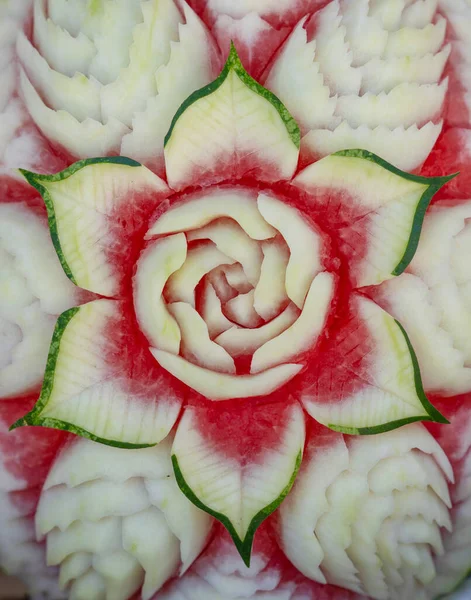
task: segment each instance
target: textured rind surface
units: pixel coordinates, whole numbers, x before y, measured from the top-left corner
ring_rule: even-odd
[[[302,469],[291,494],[280,509],[280,537],[282,545],[290,560],[306,576],[318,582],[335,584],[380,600],[384,598],[425,598],[424,587],[432,581],[436,572],[433,563],[435,553],[442,555],[442,528],[451,529],[449,484],[453,476],[452,467],[440,446],[421,424],[415,424],[375,437],[351,437],[317,431],[308,447]],[[409,561],[412,554],[417,559]]]
[[[123,157],[86,159],[75,163],[66,169],[53,175],[42,175],[21,169],[24,177],[42,196],[48,212],[49,227],[53,243],[65,273],[73,283],[98,294],[111,297],[121,294],[130,284],[130,272],[123,269],[123,258],[129,259],[136,236],[143,233],[143,224],[160,200],[164,199],[169,193],[168,187],[163,180],[136,161]]]
[[[237,420],[245,425],[244,433],[232,434],[230,439],[229,420],[234,418],[233,412],[218,414],[213,411],[187,407],[178,428],[172,451],[172,458],[178,484],[183,493],[195,504],[219,520],[229,532],[244,562],[249,565],[255,532],[263,521],[278,507],[290,491],[301,463],[304,440],[304,418],[300,405],[290,404],[279,415],[277,405],[264,405],[251,409],[247,407],[237,410]],[[252,413],[258,418],[251,420]],[[277,423],[276,434],[273,422]],[[225,437],[219,436],[222,430]]]
[[[419,6],[395,2],[372,3],[365,0],[339,2],[334,0],[312,16],[306,11],[307,17],[300,21],[280,50],[265,75],[264,83],[283,100],[299,121],[303,135],[301,149],[301,159],[308,162],[345,148],[364,148],[381,156],[404,170],[413,171],[422,166],[440,134],[447,81],[441,81],[450,48],[444,45],[446,21],[436,14],[437,3]],[[410,105],[421,106],[415,118],[409,109]],[[420,95],[426,95],[427,101],[420,101]]]
[[[14,185],[11,180],[6,180],[5,196],[0,201],[0,232],[0,259],[1,263],[0,284],[3,289],[0,300],[0,335],[2,339],[2,347],[0,353],[0,398],[9,398],[26,394],[39,388],[42,380],[49,346],[57,315],[80,301],[80,292],[67,279],[58,261],[49,237],[45,215],[29,204],[29,190],[24,189],[23,202],[8,202],[8,189]],[[23,189],[21,185],[18,190],[21,199]],[[28,373],[24,372],[25,364],[29,364]]]
[[[90,579],[97,580],[93,592],[99,587],[103,587],[110,598],[126,600],[142,587],[142,600],[150,599],[168,579],[187,570],[205,546],[212,526],[212,518],[194,506],[180,493],[173,474],[170,454],[171,438],[151,448],[132,451],[113,448],[82,439],[73,439],[57,457],[44,484],[36,515],[36,528],[39,539],[47,538],[47,564],[60,565],[60,586],[70,590],[71,597],[83,595]]]

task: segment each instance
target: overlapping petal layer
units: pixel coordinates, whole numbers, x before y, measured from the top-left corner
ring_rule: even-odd
[[[278,53],[266,76],[265,85],[280,97],[299,122],[303,134],[302,153],[306,159],[318,158],[346,148],[363,148],[375,153],[404,170],[412,171],[420,167],[430,152],[441,130],[441,117],[448,81],[441,79],[451,47],[444,45],[446,21],[436,13],[437,2],[407,2],[363,0],[334,0],[316,13],[301,20]]]
[[[137,156],[163,175],[164,158],[169,186],[148,170],[127,159],[92,160],[50,178],[24,173],[46,200],[55,245],[67,274],[80,286],[117,299],[100,299],[61,315],[56,329],[40,401],[21,423],[59,427],[108,444],[134,446],[158,443],[170,433],[185,402],[172,450],[178,485],[192,502],[225,523],[247,564],[256,527],[281,503],[294,481],[304,444],[305,418],[298,399],[319,422],[352,433],[372,433],[418,419],[444,420],[424,397],[414,352],[403,328],[356,288],[378,284],[403,272],[414,255],[425,209],[431,197],[447,180],[411,177],[367,152],[346,152],[326,158],[298,174],[299,128],[281,102],[247,75],[233,46],[221,77],[188,98],[174,117],[164,145],[164,134],[178,105],[190,92],[212,80],[215,51],[203,25],[183,2],[101,2],[95,9],[78,0],[65,12],[61,1],[36,2],[33,36],[19,36],[17,50],[23,61],[22,91],[38,124],[75,155],[122,152]],[[291,96],[284,83],[297,78],[306,84],[291,105],[315,150],[303,153],[303,162],[327,153],[329,148],[364,146],[411,170],[419,166],[436,138],[447,82],[440,79],[449,50],[443,47],[444,21],[435,15],[436,2],[372,2],[333,2],[297,26],[264,77],[290,108]],[[416,598],[433,571],[428,546],[442,550],[432,521],[447,527],[446,482],[429,453],[448,471],[439,447],[421,445],[422,425],[382,435],[380,444],[364,442],[333,434],[357,460],[347,464],[327,492],[332,509],[318,535],[327,548],[320,567],[327,579],[357,589],[359,579],[375,598],[391,585]],[[167,479],[149,484],[147,475],[132,476],[142,465],[137,456],[153,456],[165,447],[168,472],[171,437],[154,448],[141,450],[100,449],[91,441],[78,442],[90,459],[79,453],[75,463],[94,472],[78,483],[59,479],[44,492],[37,519],[48,538],[51,562],[63,563],[63,584],[72,581],[76,598],[129,597],[144,581],[143,596],[148,597],[178,568],[176,517],[164,513],[173,504],[180,517],[190,505],[174,484],[167,496]],[[224,48],[229,31],[245,35],[241,56],[266,32],[267,54],[285,37],[280,18],[297,18],[315,7],[288,2],[274,11],[270,1],[254,9],[250,2],[233,5],[209,1],[205,15]],[[379,543],[386,575],[377,577],[378,563],[363,561],[369,541],[359,532],[355,558],[344,552],[342,536],[351,524],[341,513],[345,489],[357,502],[369,483],[377,495],[397,494]],[[242,597],[289,599],[335,597],[334,589],[266,576],[255,555],[252,567],[257,583],[244,586]],[[425,478],[415,495],[409,490],[393,493],[399,474],[389,462],[365,472],[366,457],[402,438],[407,472],[410,456],[424,454]],[[214,579],[207,564],[167,589],[170,599],[198,593],[205,598],[239,598],[239,588]],[[153,569],[157,536],[167,541],[164,570]],[[90,464],[101,453],[111,457],[101,482]],[[127,462],[132,466],[125,480],[113,481],[114,465]],[[422,500],[434,509],[425,518],[410,513]],[[188,565],[204,545],[203,534]],[[390,475],[389,488],[384,485],[383,466]],[[358,562],[359,577],[347,561]],[[122,513],[124,503],[138,514]]]
[[[75,2],[72,9],[62,3],[46,0],[35,0],[31,39],[21,34],[17,42],[17,52],[22,65],[20,81],[22,95],[29,113],[47,138],[76,158],[122,153],[152,164],[154,168],[161,169],[164,137],[177,106],[193,91],[209,82],[218,66],[218,57],[212,41],[203,24],[185,2],[170,0],[105,2],[94,5],[85,2]]]
[[[36,391],[42,381],[49,347],[56,319],[59,314],[80,301],[80,292],[65,277],[51,243],[44,212],[31,207],[31,192],[29,188],[5,178],[5,186],[17,191],[9,198],[5,189],[2,199],[4,203],[0,204],[0,336],[2,340],[0,355],[0,398],[5,399]]]
[[[287,556],[302,573],[316,581],[335,584],[379,600],[393,598],[426,598],[424,587],[432,582],[436,574],[435,557],[443,554],[444,529],[451,531],[449,483],[453,478],[452,468],[443,450],[422,425],[416,423],[391,432],[369,437],[350,437],[319,431],[307,449],[302,468],[292,492],[280,509],[280,539]]]
[[[60,586],[70,589],[70,596],[79,600],[109,598],[126,600],[142,587],[141,598],[147,600],[169,579],[178,572],[183,575],[204,547],[213,522],[208,515],[194,507],[180,492],[173,476],[170,456],[171,438],[165,441],[150,449],[130,451],[99,445],[87,440],[75,440],[65,447],[58,456],[44,485],[36,515],[36,526],[39,537],[47,539],[47,561],[49,565],[60,565]]]
[[[426,217],[418,251],[407,274],[386,283],[378,289],[378,299],[407,329],[417,353],[426,390],[448,396],[471,391],[470,351],[468,331],[471,306],[469,261],[471,204],[467,202],[459,203],[455,202],[454,206],[449,203],[435,204]]]

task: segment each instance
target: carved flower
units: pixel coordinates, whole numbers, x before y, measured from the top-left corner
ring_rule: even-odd
[[[64,271],[75,284],[102,297],[60,315],[52,341],[41,394],[33,410],[15,424],[60,428],[109,445],[138,448],[161,443],[177,425],[171,451],[175,476],[181,490],[197,506],[224,523],[244,560],[248,563],[254,535],[261,522],[276,509],[289,492],[302,459],[306,426],[313,419],[339,432],[365,434],[383,432],[417,420],[445,421],[424,395],[415,354],[403,328],[360,290],[401,274],[414,255],[424,211],[433,194],[448,180],[409,176],[366,151],[343,151],[298,170],[300,133],[297,124],[279,100],[247,75],[233,47],[220,77],[188,98],[174,117],[165,142],[166,182],[148,169],[125,157],[84,160],[53,176],[23,171],[24,178],[41,193],[47,207],[52,238]]]

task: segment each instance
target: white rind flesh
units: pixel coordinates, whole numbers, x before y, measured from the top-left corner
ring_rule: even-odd
[[[150,449],[131,451],[99,445],[83,439],[76,440],[61,453],[53,466],[40,501],[36,518],[38,530],[47,539],[48,563],[61,566],[61,581],[64,586],[70,586],[70,593],[81,596],[83,590],[125,600],[143,585],[142,598],[149,599],[172,576],[187,569],[203,549],[212,525],[212,518],[192,505],[181,493],[173,476],[170,456],[171,438]]]

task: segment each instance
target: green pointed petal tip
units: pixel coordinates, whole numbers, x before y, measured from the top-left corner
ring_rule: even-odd
[[[328,428],[340,433],[351,435],[374,435],[387,432],[415,422],[434,422],[442,424],[451,424],[433,405],[426,396],[423,386],[418,360],[415,352],[407,333],[399,321],[395,321],[405,338],[410,354],[413,366],[415,387],[419,399],[427,414],[414,417],[410,417],[370,427],[358,427],[360,428],[339,426],[334,424],[327,424]]]
[[[292,489],[302,461],[302,452],[299,452],[291,479],[278,498],[255,515],[251,522],[244,539],[240,538],[230,520],[224,515],[212,510],[200,501],[186,482],[179,466],[177,455],[172,455],[172,462],[177,483],[183,494],[197,507],[212,516],[221,523],[228,531],[245,565],[250,568],[252,549],[255,535],[258,528],[266,518],[268,518],[280,505]]]
[[[48,218],[48,224],[53,245],[64,272],[74,285],[78,285],[71,269],[64,255],[59,237],[57,222],[54,206],[50,193],[44,184],[59,182],[67,179],[82,169],[90,165],[105,163],[122,165],[132,167],[139,167],[143,165],[129,158],[119,156],[117,157],[101,157],[85,159],[78,161],[74,163],[64,170],[54,174],[42,174],[29,171],[25,169],[18,169],[19,173],[24,177],[27,182],[39,192],[42,197],[46,207]]]
[[[231,71],[235,72],[243,83],[251,90],[264,98],[273,105],[278,112],[283,122],[294,145],[299,149],[301,140],[301,134],[299,126],[288,110],[276,95],[265,88],[249,75],[243,66],[233,42],[231,41],[230,51],[225,64],[220,74],[214,81],[190,95],[180,106],[173,119],[168,132],[165,137],[164,147],[170,139],[176,124],[181,115],[196,101],[213,93],[222,85]]]
[[[447,176],[433,177],[431,178],[412,174],[401,170],[394,166],[375,154],[366,150],[360,149],[349,149],[334,153],[333,156],[359,158],[370,161],[384,168],[394,174],[412,182],[423,184],[428,186],[419,201],[416,210],[411,230],[408,244],[401,259],[394,269],[391,274],[395,276],[402,274],[411,262],[417,250],[424,220],[426,212],[434,195],[445,185],[460,174],[459,172]]]
[[[49,417],[43,417],[42,413],[48,402],[54,386],[55,369],[59,354],[61,339],[69,323],[79,311],[81,307],[73,307],[60,315],[56,323],[49,350],[43,383],[39,397],[33,409],[10,426],[9,430],[12,431],[18,428],[26,426],[36,426],[61,430],[83,437],[102,444],[125,449],[137,449],[151,447],[156,444],[137,444],[102,438],[80,427],[68,422],[62,420]]]

